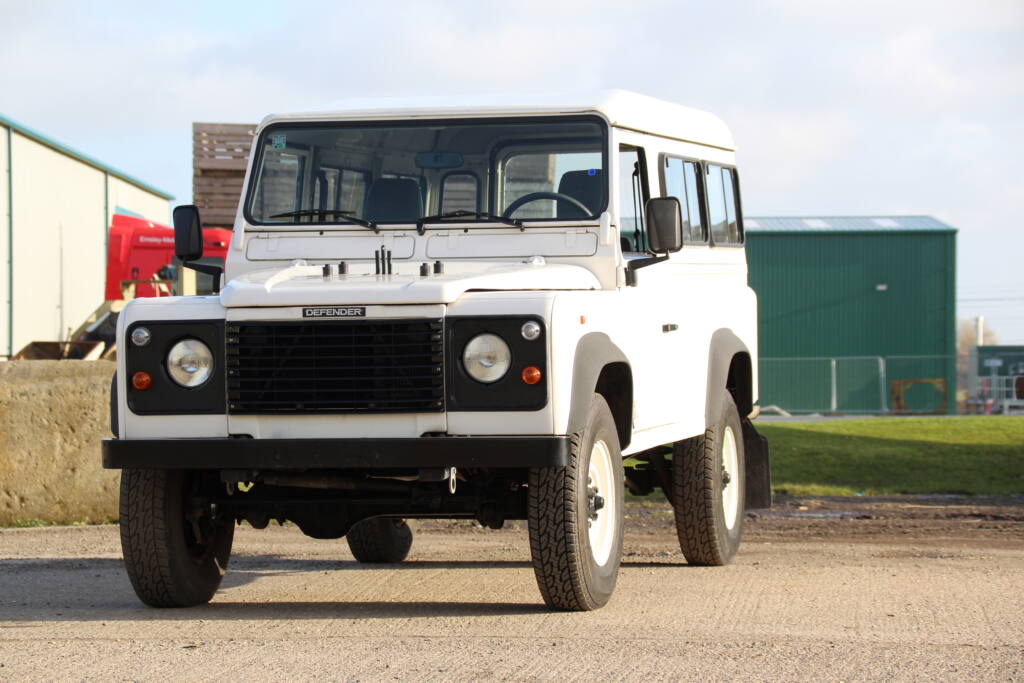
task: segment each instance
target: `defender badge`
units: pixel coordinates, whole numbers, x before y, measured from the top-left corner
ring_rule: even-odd
[[[366,307],[362,306],[320,306],[318,307],[303,307],[302,312],[303,318],[341,318],[362,317],[366,317]]]

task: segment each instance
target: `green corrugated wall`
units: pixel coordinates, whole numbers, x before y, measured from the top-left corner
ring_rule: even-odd
[[[888,406],[891,379],[945,379],[947,386],[947,413],[955,411],[955,231],[752,231],[748,233],[747,252],[750,284],[759,296],[759,353],[762,358],[826,358],[839,357],[948,356],[934,359],[886,359],[886,378],[881,378],[877,359],[837,361],[836,403],[840,412],[878,412],[884,394]],[[761,363],[761,405],[777,405],[793,411],[830,409],[832,367],[828,360],[766,361]],[[930,386],[918,385],[906,391],[907,408],[916,411],[936,411],[940,406],[940,394]]]

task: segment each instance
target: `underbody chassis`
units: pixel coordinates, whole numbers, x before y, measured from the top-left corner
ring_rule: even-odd
[[[190,472],[190,506],[248,522],[261,529],[271,520],[294,521],[309,537],[340,538],[359,520],[382,515],[406,518],[472,518],[491,528],[500,528],[506,519],[526,519],[526,482],[530,468],[564,467],[569,460],[570,439],[555,437],[460,437],[372,439],[208,439],[104,440],[103,461],[105,468],[143,470],[184,470]]]

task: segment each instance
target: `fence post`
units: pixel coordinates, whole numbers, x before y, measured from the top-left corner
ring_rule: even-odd
[[[835,414],[838,410],[837,381],[837,361],[834,357],[830,359],[831,369],[831,412]]]
[[[889,412],[887,405],[887,393],[886,389],[887,383],[887,376],[886,361],[884,357],[878,357],[880,385],[880,412]]]

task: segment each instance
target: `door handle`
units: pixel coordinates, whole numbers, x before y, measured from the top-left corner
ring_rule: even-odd
[[[663,333],[666,333],[678,330],[678,325],[673,323],[662,324],[662,329]]]

